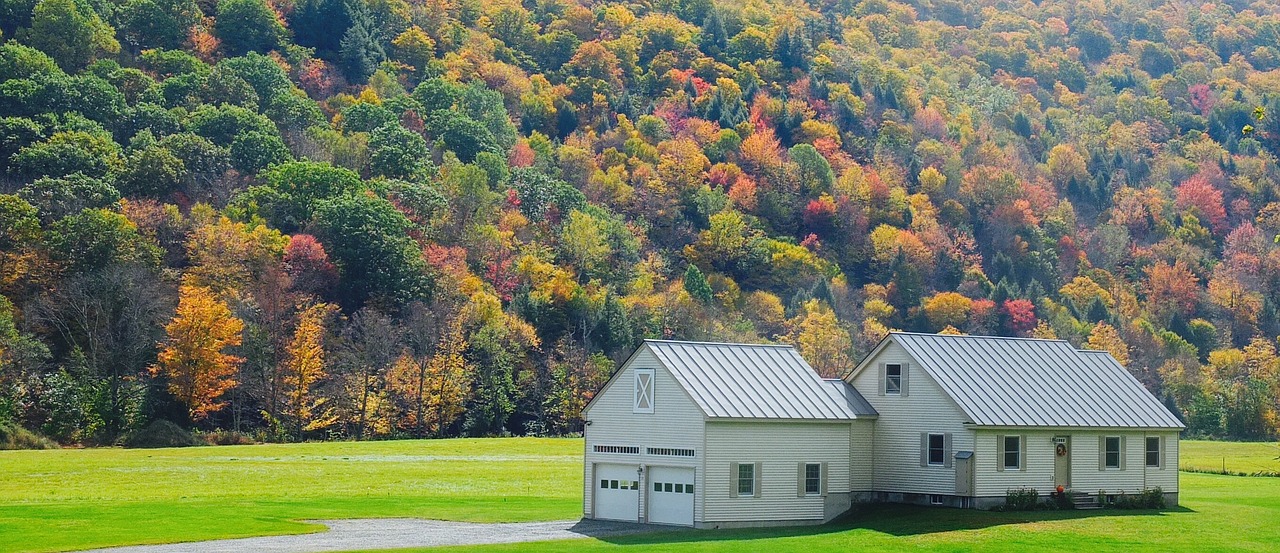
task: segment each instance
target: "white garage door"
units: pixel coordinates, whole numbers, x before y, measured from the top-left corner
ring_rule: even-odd
[[[637,465],[596,464],[594,483],[594,518],[627,521],[637,521],[639,506],[639,484],[637,480]]]
[[[655,523],[692,526],[694,522],[694,509],[695,485],[694,470],[690,468],[660,467],[649,467],[648,522]]]

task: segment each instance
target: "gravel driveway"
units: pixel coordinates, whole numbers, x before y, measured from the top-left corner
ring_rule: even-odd
[[[326,525],[329,531],[310,534],[232,539],[159,545],[131,546],[92,550],[92,553],[231,553],[248,552],[271,553],[304,553],[456,545],[494,544],[612,536],[659,531],[671,531],[671,527],[587,520],[526,523],[473,523],[412,519],[354,519],[307,521]]]

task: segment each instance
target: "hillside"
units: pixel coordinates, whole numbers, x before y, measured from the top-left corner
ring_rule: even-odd
[[[791,342],[825,375],[845,370],[891,329],[1053,337],[1111,352],[1201,435],[1267,439],[1280,431],[1280,180],[1280,4],[1137,1],[710,1],[257,0],[0,0],[0,271],[0,424],[19,425],[65,442],[112,443],[158,418],[205,430],[233,429],[271,440],[574,432],[582,405],[642,338]]]

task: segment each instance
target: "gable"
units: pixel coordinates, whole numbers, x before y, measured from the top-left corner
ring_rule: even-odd
[[[679,384],[645,342],[618,368],[582,410],[583,420],[590,420],[590,414],[594,409],[607,406],[607,410],[611,416],[630,414],[644,415],[662,412],[681,412],[688,418],[702,419],[705,415]],[[647,393],[642,397],[636,397],[642,385]]]

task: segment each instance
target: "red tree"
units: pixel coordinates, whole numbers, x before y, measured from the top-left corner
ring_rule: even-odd
[[[1037,320],[1034,307],[1031,301],[1024,299],[1013,299],[1004,301],[1002,309],[1006,319],[1006,327],[1009,332],[1016,335],[1024,335],[1036,327]]]
[[[1192,211],[1194,215],[1210,225],[1215,232],[1221,233],[1226,230],[1227,224],[1222,192],[1213,186],[1205,176],[1198,174],[1183,182],[1177,189],[1176,196],[1179,209]]]

